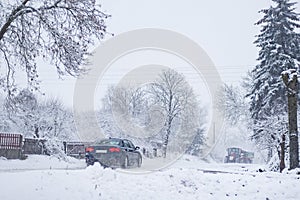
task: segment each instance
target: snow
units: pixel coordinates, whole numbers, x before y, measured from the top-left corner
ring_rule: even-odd
[[[10,200],[14,200],[18,199],[27,200],[37,199],[41,200],[66,199],[78,200],[85,199],[93,200],[104,199],[122,200],[131,199],[180,199],[184,200],[193,199],[290,199],[300,199],[300,191],[297,186],[300,182],[299,170],[290,171],[286,170],[282,174],[265,171],[264,166],[256,165],[228,164],[208,163],[198,158],[191,156],[184,156],[173,164],[164,169],[148,172],[144,172],[140,169],[140,173],[136,173],[136,169],[122,170],[121,169],[113,170],[108,168],[104,169],[97,163],[93,166],[85,167],[84,160],[78,160],[70,158],[66,161],[60,160],[54,157],[40,156],[29,156],[28,160],[12,160],[0,159],[0,199]],[[144,165],[147,165],[152,159],[146,159]],[[266,172],[257,172],[261,169]]]
[[[36,170],[67,169],[81,169],[85,167],[86,165],[84,161],[85,160],[79,160],[68,156],[66,161],[60,159],[54,156],[34,155],[29,155],[27,159],[23,160],[8,160],[4,157],[0,157],[0,172],[15,171]]]
[[[288,82],[290,82],[294,79],[292,78],[296,76],[297,78],[298,76],[298,74],[296,70],[294,69],[289,69],[287,70],[282,72],[281,74],[283,75],[287,75],[289,78]]]
[[[208,163],[195,157],[189,156],[184,156],[172,165],[164,169],[148,172],[137,173],[135,169],[123,170],[120,169],[114,170],[108,168],[104,169],[97,164],[85,168],[83,160],[70,159],[67,161],[59,160],[53,157],[39,156],[31,156],[25,161],[0,159],[0,200],[14,200],[18,199],[27,200],[37,199],[42,200],[51,200],[55,199],[60,200],[70,199],[75,200],[87,199],[91,200],[108,199],[118,200],[135,199],[180,199],[184,200],[193,199],[289,199],[293,200],[300,199],[300,191],[298,188],[300,181],[299,170],[285,171],[281,174],[272,172],[258,172],[258,168],[264,170],[264,166],[256,165],[228,164]],[[144,165],[151,161],[149,158]]]

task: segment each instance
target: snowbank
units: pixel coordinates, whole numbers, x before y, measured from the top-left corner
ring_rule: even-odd
[[[0,199],[10,200],[14,200],[18,199],[27,200],[37,199],[42,200],[63,200],[67,199],[78,200],[86,199],[93,200],[123,200],[140,199],[147,200],[174,199],[178,200],[217,199],[287,199],[293,200],[300,199],[299,180],[299,175],[295,172],[282,174],[271,172],[256,172],[259,166],[255,165],[217,164],[209,164],[197,158],[184,156],[178,161],[164,169],[149,173],[131,173],[129,169],[125,174],[123,170],[104,169],[98,164],[82,169],[74,169],[70,170],[72,166],[81,166],[81,161],[68,162],[60,161],[54,158],[50,158],[31,156],[23,167],[37,166],[44,167],[47,162],[47,170],[12,171],[0,171]],[[0,167],[6,162],[11,164],[11,161],[5,160],[0,160]],[[54,169],[54,167],[62,167],[59,169]],[[67,171],[66,163],[69,166]],[[50,170],[49,166],[53,166]]]
[[[71,157],[67,157],[67,160],[61,160],[56,157],[52,156],[38,155],[29,155],[27,159],[23,160],[8,160],[2,157],[0,159],[0,171],[4,171],[25,170],[35,170],[56,169],[76,169],[85,168],[86,164],[85,164],[84,160],[79,160]]]

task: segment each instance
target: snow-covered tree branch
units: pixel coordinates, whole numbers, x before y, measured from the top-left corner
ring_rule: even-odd
[[[76,77],[88,70],[83,66],[87,64],[86,58],[90,54],[89,47],[94,44],[95,39],[102,39],[106,33],[106,26],[105,22],[109,15],[101,11],[100,6],[96,4],[95,0],[87,0],[83,1],[79,0],[25,0],[21,1],[13,0],[5,0],[0,2],[0,57],[3,62],[0,62],[0,69],[7,72],[0,78],[1,86],[8,91],[8,95],[14,95],[16,85],[15,81],[16,73],[23,70],[26,74],[27,80],[31,90],[39,90],[39,77],[38,72],[37,59],[42,58],[49,61],[56,69],[60,77],[67,74]]]

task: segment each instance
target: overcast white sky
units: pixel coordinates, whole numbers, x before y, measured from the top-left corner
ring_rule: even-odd
[[[118,34],[140,28],[159,28],[171,30],[183,34],[197,42],[207,53],[213,61],[219,72],[223,81],[232,84],[238,84],[244,74],[255,65],[258,52],[256,48],[253,44],[254,36],[259,33],[260,27],[253,26],[255,22],[260,19],[262,15],[258,13],[259,9],[270,7],[270,0],[215,0],[213,1],[205,0],[116,0],[101,0],[102,8],[113,16],[109,21],[108,31],[115,34]],[[46,68],[41,68],[43,80],[43,90],[50,96],[57,96],[63,100],[66,104],[71,106],[73,100],[74,80],[68,78],[64,81],[58,81],[53,77],[57,77],[53,71],[53,76]],[[298,12],[300,11],[298,4]]]

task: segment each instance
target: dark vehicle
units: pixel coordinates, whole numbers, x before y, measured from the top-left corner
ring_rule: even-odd
[[[227,155],[225,157],[225,163],[251,163],[253,162],[254,154],[255,153],[251,152],[245,151],[240,148],[236,148],[235,147],[231,148],[228,148],[227,151]]]
[[[125,139],[113,138],[105,139],[98,142],[94,145],[90,146],[86,148],[86,161],[87,165],[92,165],[96,162],[99,162],[102,166],[115,168],[118,167],[126,168],[134,166],[140,167],[142,163],[142,154],[138,151],[140,147],[134,145],[130,140]]]

